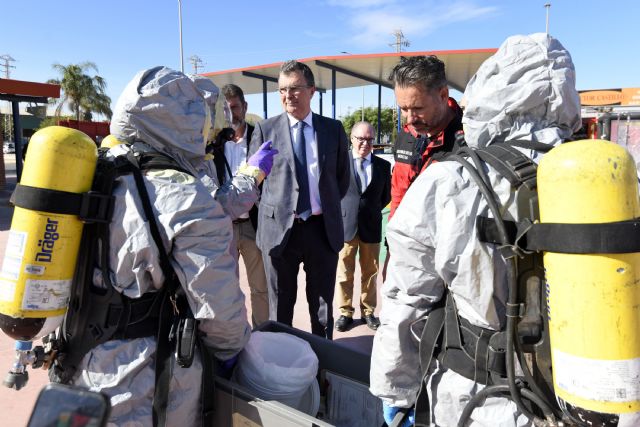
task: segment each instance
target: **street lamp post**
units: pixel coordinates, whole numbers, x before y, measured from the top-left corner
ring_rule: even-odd
[[[365,105],[365,88],[363,85],[362,90],[362,108],[361,113],[362,111],[361,117],[361,121],[364,121],[365,119],[364,111]]]
[[[548,36],[549,32],[549,13],[551,5],[551,3],[546,3],[544,6],[546,10],[546,33]]]
[[[179,16],[179,36],[180,58],[180,62],[181,72],[184,73],[184,67],[183,52],[182,31],[182,19],[181,4],[181,0],[178,0]]]

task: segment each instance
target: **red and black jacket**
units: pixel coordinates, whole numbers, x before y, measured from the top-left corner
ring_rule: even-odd
[[[426,137],[418,135],[411,126],[405,126],[404,131],[399,134],[394,146],[394,156],[395,162],[391,179],[391,202],[389,218],[391,218],[411,184],[428,165],[441,159],[452,152],[456,152],[459,147],[455,137],[462,129],[462,111],[454,99],[449,97],[448,106],[456,113],[445,129],[436,136]]]

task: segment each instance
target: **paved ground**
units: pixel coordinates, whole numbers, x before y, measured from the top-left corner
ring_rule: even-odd
[[[26,425],[32,408],[39,391],[48,381],[45,370],[30,371],[28,385],[20,391],[9,389],[0,385],[0,412],[2,420],[0,424],[7,427],[21,427]],[[13,155],[5,155],[4,159],[6,170],[7,182],[4,189],[0,189],[0,261],[4,256],[4,252],[13,210],[8,201],[12,191],[15,187],[15,159]],[[361,323],[356,321],[354,327],[349,331],[342,333],[335,331],[334,340],[344,345],[366,351],[370,351],[374,332]],[[14,342],[0,331],[0,376],[4,377],[3,372],[9,372],[14,356]],[[300,286],[294,321],[294,326],[303,330],[310,331],[308,308],[304,291],[304,286]],[[240,266],[240,283],[245,295],[248,295],[248,287],[244,267],[241,261]],[[359,286],[355,285],[354,301],[359,301]],[[304,273],[301,268],[299,283],[304,285]],[[249,301],[247,297],[247,307],[249,319],[251,315]],[[359,283],[359,270],[356,270],[355,283]],[[334,306],[334,314],[337,320],[339,313]],[[379,277],[379,287],[381,282]]]

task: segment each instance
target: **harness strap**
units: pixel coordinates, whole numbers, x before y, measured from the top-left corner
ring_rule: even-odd
[[[169,263],[145,183],[139,167],[131,167],[133,175],[143,208],[144,214],[149,225],[151,235],[158,249],[161,268],[165,276],[164,295],[162,299],[160,319],[158,323],[155,371],[155,384],[152,413],[154,426],[164,427],[166,423],[166,415],[168,403],[169,385],[172,372],[171,357],[172,344],[168,338],[171,333],[171,324],[173,320],[171,313],[172,308],[169,299],[173,297],[176,288],[176,284],[171,273],[172,269]],[[129,152],[126,156],[133,166],[139,164],[133,153]]]
[[[582,254],[605,253],[627,253],[640,252],[640,219],[597,224],[571,224],[539,223],[533,224],[531,228],[526,235],[526,248],[530,250]]]
[[[525,185],[528,189],[535,189],[536,185],[537,166],[531,159],[515,148],[507,144],[493,144],[476,151],[480,159],[492,166],[498,173],[509,181],[513,187],[517,188],[521,185]]]
[[[594,224],[576,224],[536,223],[524,222],[517,224],[512,221],[504,221],[509,237],[509,242],[530,251],[544,251],[560,253],[585,254],[606,253],[629,253],[640,252],[640,218],[632,220]],[[486,217],[476,217],[476,224],[479,240],[483,242],[497,244],[501,243],[495,219]]]
[[[476,347],[474,355],[475,362],[474,369],[474,375],[475,381],[486,385],[489,381],[488,361],[489,355],[489,342],[491,335],[489,332],[484,329],[480,331],[480,335],[476,343]]]
[[[111,306],[111,311],[108,313],[107,322],[111,322],[121,320],[117,323],[118,329],[110,339],[132,339],[153,336],[156,334],[158,321],[161,314],[161,307],[162,299],[157,292],[145,294],[138,298],[132,299],[133,298],[122,297],[123,304],[119,306]]]
[[[12,200],[15,206],[29,210],[68,215],[75,215],[85,222],[109,222],[113,211],[113,197],[110,195],[105,195],[95,191],[91,191],[83,193],[76,193],[17,184],[12,196]]]
[[[202,416],[202,426],[209,427],[214,426],[215,404],[214,399],[215,381],[213,380],[216,374],[215,369],[215,365],[212,361],[212,357],[207,348],[201,341],[198,346],[200,354],[202,369],[201,394]]]
[[[430,426],[430,404],[427,387],[430,363],[435,357],[445,367],[473,381],[486,385],[501,382],[506,375],[504,338],[502,333],[472,325],[468,320],[459,317],[452,294],[447,290],[439,303],[429,314],[420,338],[419,349],[419,355],[421,371],[421,386],[417,397],[415,406],[416,426]]]
[[[155,374],[156,374],[153,404],[153,426],[165,427],[169,391],[173,365],[171,355],[175,340],[178,316],[179,313],[170,314],[174,307],[170,300],[174,299],[179,286],[179,282],[165,250],[157,222],[140,168],[133,167],[132,171],[143,207],[144,213],[149,225],[152,237],[158,248],[161,268],[165,277],[165,295],[162,303],[160,320],[158,326]],[[211,425],[213,412],[213,375],[204,375],[211,373],[211,362],[210,357],[202,357],[203,372],[202,381],[202,425]],[[181,306],[187,317],[194,318],[186,300]],[[134,166],[138,163],[132,151],[126,156]],[[202,342],[198,340],[201,354],[206,356],[206,350]]]
[[[415,406],[415,425],[420,427],[425,426],[429,426],[431,418],[430,411],[430,404],[427,387],[429,376],[429,368],[432,360],[436,354],[436,350],[444,327],[445,317],[445,313],[444,304],[440,303],[439,305],[431,310],[428,316],[422,332],[419,347],[419,356],[421,372],[421,386],[417,398]]]
[[[55,382],[68,383],[73,378],[82,359],[95,346],[113,339],[129,339],[156,336],[157,345],[156,364],[156,382],[153,405],[153,426],[165,426],[172,365],[172,355],[176,325],[179,319],[173,311],[174,306],[170,300],[181,289],[164,247],[157,222],[141,170],[171,169],[189,173],[181,168],[170,158],[159,153],[143,154],[130,152],[126,157],[104,158],[105,152],[100,151],[93,186],[94,191],[82,194],[67,193],[24,186],[15,193],[18,206],[34,209],[79,215],[88,223],[84,228],[68,309],[60,333],[60,351],[49,372],[50,379]],[[118,293],[111,283],[109,267],[109,224],[112,215],[114,198],[112,192],[117,177],[129,173],[133,175],[151,235],[159,251],[160,265],[165,278],[165,284],[161,290],[132,299]],[[202,396],[203,424],[212,425],[213,387],[212,360],[206,356],[206,349],[195,337],[202,353],[203,377]],[[193,317],[185,297],[176,300],[180,307],[181,317]],[[93,285],[93,276],[96,268],[100,269],[103,287]],[[82,209],[83,200],[90,200],[88,204]],[[83,216],[78,210],[90,213]],[[46,200],[52,200],[57,203],[51,204]],[[37,200],[43,195],[44,201]]]

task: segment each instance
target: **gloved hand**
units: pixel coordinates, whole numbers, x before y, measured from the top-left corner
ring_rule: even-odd
[[[218,369],[217,371],[218,375],[226,379],[230,378],[233,372],[233,370],[238,360],[239,354],[237,354],[230,359],[223,361],[218,361]]]
[[[396,415],[402,408],[391,406],[383,401],[383,416],[387,425],[391,425]],[[414,425],[415,419],[415,413],[413,408],[408,409],[409,411],[408,415],[407,415],[404,420],[400,425],[402,427],[410,427]]]
[[[270,140],[263,143],[255,153],[247,160],[247,165],[259,168],[265,175],[269,175],[273,165],[273,161],[274,155],[278,153],[278,150],[272,148],[272,141]]]

